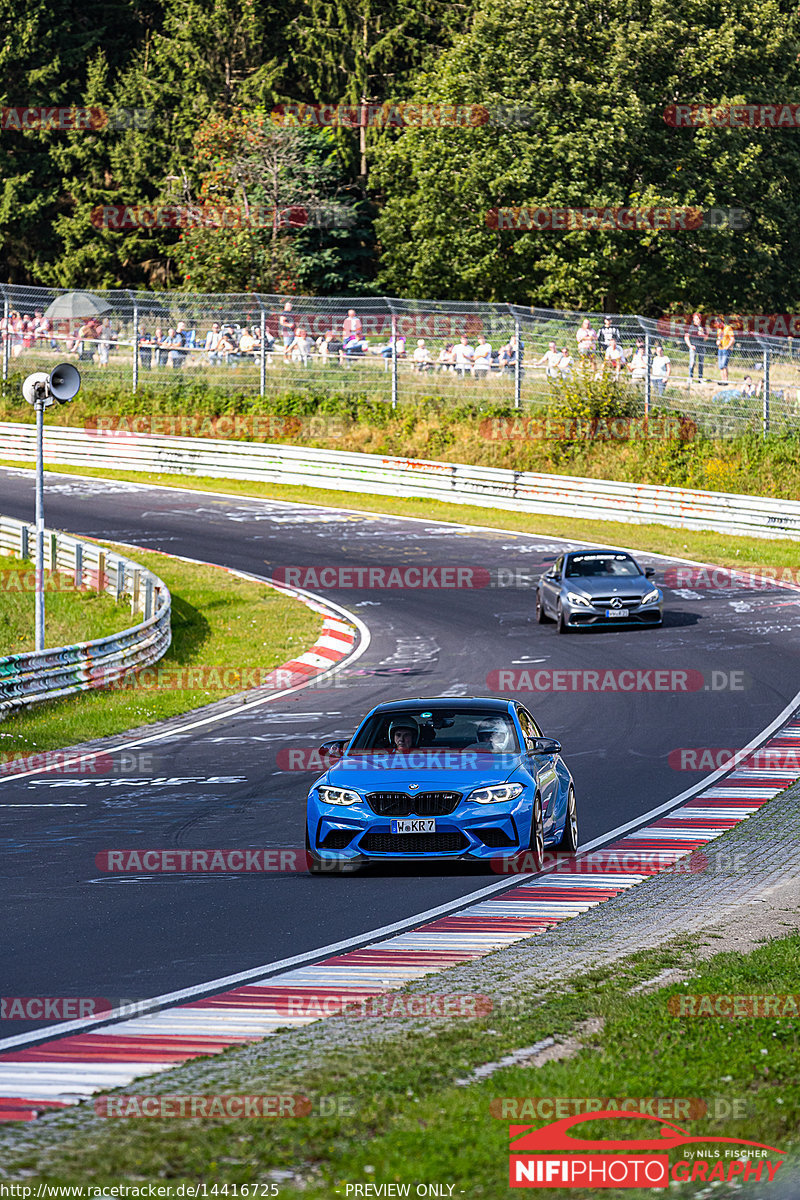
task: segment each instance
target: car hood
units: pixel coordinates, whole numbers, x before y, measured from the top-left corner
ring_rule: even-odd
[[[376,754],[347,756],[334,764],[317,782],[362,791],[384,790],[393,791],[406,791],[411,783],[419,785],[414,791],[464,790],[494,783],[503,783],[525,761],[521,754],[480,754],[468,751],[461,752],[447,751],[424,753],[413,751],[405,755]]]
[[[653,582],[642,575],[623,577],[592,577],[564,579],[565,589],[582,592],[590,596],[644,594],[656,586]]]

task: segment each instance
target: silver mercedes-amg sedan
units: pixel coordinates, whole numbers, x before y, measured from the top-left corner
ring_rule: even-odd
[[[568,552],[559,556],[547,572],[541,575],[536,586],[536,613],[539,623],[556,620],[558,632],[563,634],[581,626],[613,624],[635,624],[659,626],[663,618],[663,593],[653,582],[654,568],[648,567],[643,569],[630,554],[621,550],[595,548]]]

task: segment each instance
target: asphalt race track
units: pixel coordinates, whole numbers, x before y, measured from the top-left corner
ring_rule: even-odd
[[[153,755],[152,768],[131,776],[39,775],[2,780],[2,958],[5,996],[98,996],[117,1001],[142,999],[324,947],[465,896],[498,879],[461,865],[374,869],[353,878],[311,877],[301,872],[261,874],[105,875],[94,866],[97,852],[111,848],[302,847],[306,786],[314,774],[280,771],[277,751],[349,734],[371,705],[393,697],[488,694],[487,675],[499,669],[668,669],[702,671],[707,684],[693,692],[519,692],[547,733],[562,740],[564,756],[575,777],[584,844],[634,819],[700,781],[704,773],[675,771],[667,758],[676,747],[742,747],[776,717],[800,687],[799,597],[782,589],[667,593],[663,629],[613,629],[557,637],[553,625],[536,625],[532,591],[523,586],[389,590],[343,588],[323,593],[367,622],[372,639],[366,653],[325,689],[312,687],[251,712],[232,712],[212,725],[180,733],[195,717],[175,718],[165,739],[142,748]],[[502,582],[539,573],[565,545],[554,538],[486,531],[288,503],[207,496],[119,482],[46,475],[45,510],[48,527],[188,556],[265,576],[284,566],[465,566],[487,568]],[[0,473],[0,513],[33,520],[33,473],[3,469]],[[42,1024],[0,1020],[0,1038],[42,1028]],[[669,562],[639,555],[662,579]]]

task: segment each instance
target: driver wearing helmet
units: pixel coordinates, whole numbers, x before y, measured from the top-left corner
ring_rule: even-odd
[[[502,753],[511,749],[513,742],[513,736],[509,723],[501,717],[496,718],[488,718],[479,722],[477,730],[477,743],[469,749],[485,753]]]
[[[407,753],[412,750],[417,743],[419,734],[418,724],[413,717],[404,717],[393,720],[390,724],[388,732],[391,753]]]

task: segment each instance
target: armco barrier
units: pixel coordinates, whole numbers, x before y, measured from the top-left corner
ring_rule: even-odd
[[[44,429],[44,452],[47,463],[125,470],[252,480],[278,484],[295,484],[371,494],[421,497],[491,508],[641,524],[656,523],[695,529],[711,529],[731,534],[800,539],[800,502],[750,496],[535,473],[293,446],[212,439],[179,438],[53,427]],[[35,435],[34,426],[0,422],[0,458],[15,461],[35,461]]]
[[[129,596],[132,613],[140,611],[144,619],[138,624],[111,636],[72,645],[0,658],[0,720],[12,710],[43,700],[57,699],[70,694],[103,686],[128,673],[155,663],[164,655],[171,642],[171,599],[169,591],[162,580],[141,566],[101,547],[48,529],[45,533],[45,568],[72,575],[77,587],[88,584],[111,595],[117,602]],[[27,558],[34,552],[35,527],[0,515],[0,553]]]

